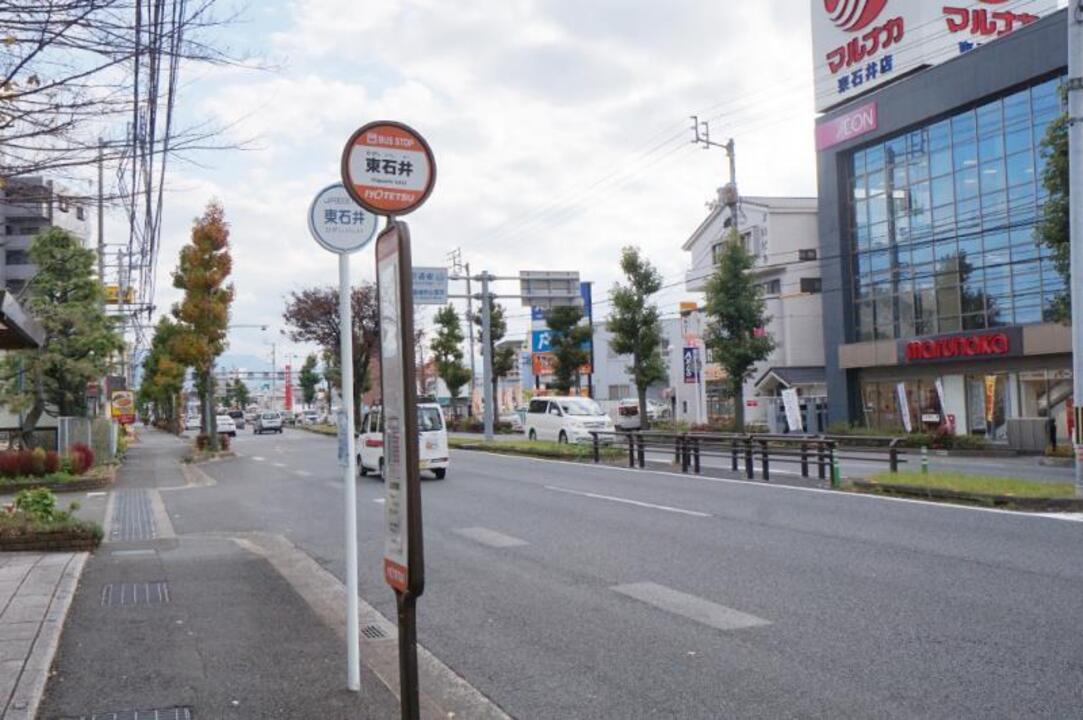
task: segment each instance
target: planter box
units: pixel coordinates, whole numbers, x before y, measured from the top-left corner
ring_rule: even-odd
[[[100,543],[99,539],[82,534],[57,532],[36,534],[12,537],[0,537],[0,552],[23,552],[27,551],[46,552],[73,551],[92,551],[98,547]]]
[[[31,482],[13,483],[6,483],[0,482],[0,493],[17,492],[24,489],[46,488],[56,493],[79,492],[91,491],[112,486],[115,480],[117,469],[115,465],[96,467],[71,482],[51,482],[43,480]]]

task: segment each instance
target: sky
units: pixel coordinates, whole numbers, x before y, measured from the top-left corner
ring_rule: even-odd
[[[179,103],[182,122],[214,121],[225,128],[223,139],[247,148],[205,153],[173,165],[167,188],[155,302],[162,312],[179,298],[169,278],[195,219],[212,197],[221,202],[230,223],[236,294],[231,321],[238,325],[267,325],[267,330],[236,328],[230,332],[230,353],[268,358],[275,341],[279,359],[311,350],[282,337],[284,300],[292,290],[337,283],[337,260],[309,237],[306,208],[319,188],[339,180],[339,156],[351,132],[372,119],[405,121],[426,137],[437,159],[437,184],[427,204],[409,216],[415,265],[443,265],[456,247],[473,270],[513,276],[521,270],[576,270],[595,285],[596,318],[605,315],[607,293],[619,276],[620,248],[636,244],[661,271],[667,287],[656,297],[664,313],[674,313],[681,299],[694,299],[682,286],[691,258],[679,248],[704,218],[729,169],[724,151],[693,146],[689,115],[709,121],[712,140],[736,139],[738,189],[745,195],[815,195],[813,88],[809,4],[801,0],[738,2],[607,0],[383,0],[263,0],[242,6],[239,21],[207,38],[247,59],[240,67],[185,66]],[[517,299],[507,299],[510,338],[525,337],[530,315]],[[371,245],[350,258],[355,280],[372,280],[375,259]],[[494,291],[517,295],[517,283],[500,283]],[[417,321],[425,325],[432,309],[421,309]],[[119,233],[118,216],[107,223]]]

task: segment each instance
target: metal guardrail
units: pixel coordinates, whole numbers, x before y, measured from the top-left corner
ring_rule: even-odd
[[[901,463],[907,462],[898,446],[898,438],[874,438],[862,437],[862,441],[883,440],[886,444],[880,448],[867,446],[843,448],[840,444],[841,437],[794,435],[759,434],[641,432],[611,432],[591,431],[594,463],[601,462],[601,445],[609,438],[609,444],[620,442],[627,446],[629,468],[645,468],[647,450],[671,452],[682,472],[701,474],[703,458],[717,457],[730,460],[730,471],[742,473],[749,480],[755,479],[758,458],[761,479],[769,483],[772,462],[799,464],[801,477],[810,478],[810,467],[814,466],[819,480],[830,479],[833,488],[839,484],[838,461],[843,460],[859,460],[865,462],[883,462],[891,472],[897,472]],[[841,454],[847,450],[862,452],[861,456]]]

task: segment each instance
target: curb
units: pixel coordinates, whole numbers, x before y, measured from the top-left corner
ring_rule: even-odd
[[[1083,498],[1039,498],[964,492],[933,488],[924,488],[905,485],[872,482],[864,480],[852,480],[850,484],[854,491],[868,493],[881,493],[932,500],[939,500],[968,503],[996,507],[1009,507],[1014,509],[1038,512],[1083,512]]]
[[[83,478],[67,482],[32,482],[0,485],[0,493],[17,492],[24,489],[46,488],[56,493],[81,492],[97,490],[109,487],[114,484],[117,472],[117,466],[107,466],[103,474],[97,477]]]

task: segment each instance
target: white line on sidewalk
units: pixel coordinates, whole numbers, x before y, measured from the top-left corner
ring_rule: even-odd
[[[518,538],[501,533],[497,531],[482,527],[464,528],[454,529],[453,532],[485,545],[496,548],[501,548],[522,546],[528,544],[527,542]]]
[[[616,592],[663,610],[721,630],[732,630],[769,625],[769,621],[665,586],[650,582],[642,582],[615,586],[610,588]]]
[[[581,491],[547,485],[544,488],[554,491],[586,497],[607,500],[642,507],[660,510],[692,516],[706,518],[713,516],[709,514],[691,510],[656,504],[624,498]]]

